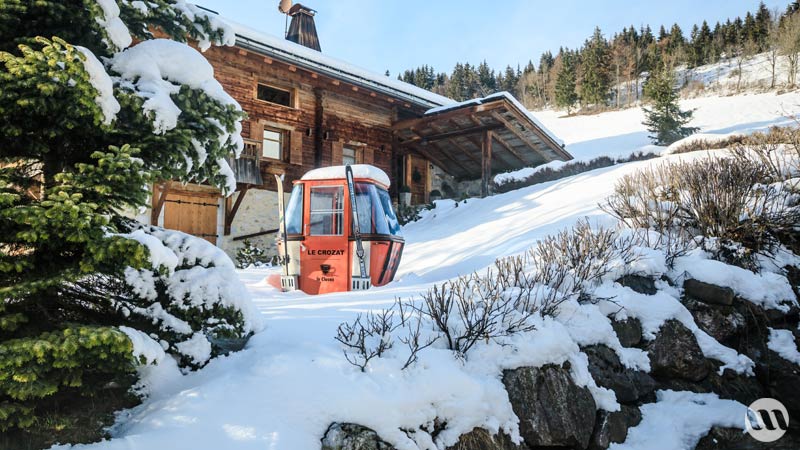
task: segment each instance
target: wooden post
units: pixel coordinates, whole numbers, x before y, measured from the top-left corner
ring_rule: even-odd
[[[151,215],[151,221],[150,225],[158,226],[158,220],[162,210],[168,194],[169,186],[168,182],[165,182],[159,185],[154,185],[152,202]]]
[[[323,137],[324,129],[324,110],[325,92],[318,88],[314,90],[315,101],[314,120],[314,167],[318,168],[322,166],[323,150],[324,141]]]
[[[244,185],[239,192],[236,199],[233,203],[232,207],[228,208],[230,205],[230,198],[226,199],[226,212],[224,222],[224,235],[230,235],[231,231],[232,223],[244,198],[246,194],[249,189],[249,185]]]
[[[489,186],[491,177],[492,165],[491,167],[492,151],[491,147],[492,145],[492,130],[485,130],[482,136],[481,146],[482,150],[481,167],[482,167],[481,188],[481,197],[487,197],[489,194]]]

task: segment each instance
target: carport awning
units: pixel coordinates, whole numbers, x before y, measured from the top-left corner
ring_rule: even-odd
[[[487,183],[491,174],[535,166],[555,160],[567,161],[573,157],[565,151],[561,142],[533,118],[510,94],[500,93],[488,97],[430,110],[423,117],[399,121],[393,127],[397,145],[403,150],[421,155],[458,179],[471,179],[484,178]]]

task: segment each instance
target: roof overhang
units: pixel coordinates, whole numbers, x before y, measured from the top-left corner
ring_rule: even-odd
[[[483,176],[483,139],[489,135],[491,142],[491,172],[498,173],[528,167],[532,167],[556,160],[564,161],[572,159],[561,142],[540,124],[508,94],[500,94],[447,107],[431,110],[422,117],[400,121],[393,125],[393,131],[400,148],[406,151],[419,154],[432,162],[451,175],[459,179],[476,179]]]

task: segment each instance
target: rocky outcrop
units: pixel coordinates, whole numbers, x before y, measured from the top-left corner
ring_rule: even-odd
[[[705,303],[686,297],[683,301],[684,306],[690,311],[699,328],[707,333],[722,343],[726,343],[742,332],[747,325],[745,315],[736,308],[732,306],[722,306]]]
[[[732,306],[735,297],[735,293],[731,288],[719,286],[693,279],[686,279],[683,285],[684,291],[686,296],[705,303]]]
[[[597,384],[613,391],[621,407],[620,411],[610,412],[598,410],[588,389],[576,385],[572,379],[569,366],[524,367],[505,371],[502,378],[514,412],[518,418],[523,444],[517,446],[506,434],[493,435],[484,429],[476,428],[460,437],[458,442],[447,450],[606,450],[611,444],[623,442],[630,428],[640,424],[642,417],[639,406],[655,401],[655,391],[661,389],[714,393],[725,399],[733,399],[747,406],[758,398],[771,397],[778,399],[789,409],[790,417],[800,417],[800,368],[767,348],[768,327],[791,330],[798,337],[798,309],[794,307],[788,312],[767,310],[736,296],[730,289],[693,280],[685,280],[682,302],[691,313],[699,328],[722,343],[751,358],[755,363],[755,377],[726,370],[720,374],[721,363],[705,358],[692,331],[677,320],[669,320],[662,325],[652,341],[644,341],[641,324],[638,319],[612,320],[612,326],[622,346],[646,350],[651,364],[650,374],[625,368],[614,350],[604,345],[594,345],[581,348],[588,360],[590,373]],[[793,421],[786,436],[775,442],[767,444],[758,443],[738,429],[715,428],[697,444],[696,450],[727,449],[800,449],[800,421]],[[373,431],[355,424],[333,424],[322,440],[323,450],[387,450],[392,449]],[[627,276],[616,281],[642,294],[651,295],[657,293],[656,280],[637,276]],[[794,276],[800,281],[800,270]]]
[[[514,444],[508,436],[504,434],[492,435],[486,430],[479,428],[475,428],[470,432],[461,436],[457,444],[446,450],[530,450],[525,444],[519,445]]]
[[[669,320],[662,325],[656,338],[647,345],[647,350],[651,363],[651,373],[655,376],[682,379],[692,381],[699,381],[705,378],[709,372],[709,363],[705,358],[699,346],[693,333],[677,320]]]
[[[641,343],[643,335],[641,323],[637,318],[629,318],[627,319],[618,321],[616,320],[612,320],[612,326],[621,344],[625,347],[636,347]]]
[[[770,396],[779,400],[788,408],[790,417],[796,417],[800,418],[800,367],[785,359],[771,350],[766,350],[763,356],[756,363],[756,368],[755,372],[759,382],[765,387]]]
[[[526,444],[531,448],[542,447],[567,447],[587,449],[594,427],[596,406],[589,390],[578,386],[573,382],[568,368],[550,365],[539,368],[527,367],[504,371],[503,382],[508,392],[514,413],[520,418],[520,432]]]
[[[590,450],[605,450],[613,443],[620,443],[624,441],[627,435],[628,429],[637,425],[641,422],[641,413],[637,407],[632,406],[622,405],[621,410],[616,412],[598,411],[595,429],[592,435],[589,447]]]
[[[593,378],[598,385],[613,390],[619,402],[631,403],[652,393],[655,387],[655,380],[648,374],[644,372],[625,368],[621,363],[616,353],[608,347],[603,345],[595,345],[583,349],[589,360],[589,368]]]
[[[615,281],[639,293],[647,295],[654,295],[658,292],[653,278],[644,276],[630,274],[632,275],[626,275]]]
[[[707,435],[700,439],[694,450],[797,450],[800,446],[800,441],[794,436],[788,433],[776,441],[768,443],[759,442],[737,428],[727,428],[713,427]]]
[[[376,432],[360,425],[348,423],[334,423],[327,430],[322,440],[322,450],[393,450],[393,447],[380,439]]]

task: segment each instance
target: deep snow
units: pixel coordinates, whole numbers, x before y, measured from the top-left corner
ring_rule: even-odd
[[[410,298],[436,283],[489,266],[498,257],[520,253],[539,240],[586,217],[598,225],[614,223],[598,207],[620,177],[656,163],[703,157],[702,152],[618,165],[484,199],[471,199],[464,203],[441,201],[419,221],[404,228],[407,245],[395,283],[368,291],[309,296],[299,293],[280,293],[264,281],[275,269],[251,269],[239,271],[266,323],[266,329],[253,337],[244,351],[212,361],[205,369],[177,378],[172,370],[152,370],[155,383],[146,387],[151,397],[141,406],[121,414],[111,441],[74,448],[145,450],[150,448],[235,449],[259,449],[316,450],[328,425],[334,421],[351,421],[376,429],[383,438],[402,450],[427,444],[422,434],[414,444],[398,427],[415,428],[441,416],[448,419],[452,434],[441,436],[439,443],[453,443],[457,432],[480,426],[516,434],[516,420],[498,374],[503,368],[571,361],[573,380],[590,388],[597,404],[612,411],[616,402],[611,392],[595,386],[585,369],[585,356],[577,352],[578,344],[603,341],[616,348],[604,328],[602,305],[567,304],[571,313],[556,320],[540,320],[533,335],[516,336],[513,348],[483,345],[463,365],[447,350],[432,347],[423,352],[417,365],[400,372],[397,357],[380,358],[364,375],[346,362],[334,337],[337,325],[359,312],[390,307],[396,297]],[[645,422],[629,434],[639,448],[657,440],[665,448],[685,448],[713,424],[734,426],[744,407],[736,402],[661,392],[659,402],[645,409]],[[562,120],[540,114],[546,125],[565,139],[572,154],[597,154],[641,145],[643,131],[631,131],[638,109]],[[761,95],[698,100],[697,120],[705,124],[705,131],[727,132],[754,129],[785,121],[783,108],[798,104],[799,94]],[[649,332],[670,316],[688,320],[674,298],[665,294],[657,317],[631,306],[627,312],[642,316]],[[732,366],[747,373],[748,361],[707,340],[702,349]],[[680,425],[684,413],[705,419],[677,440],[662,441]],[[624,365],[643,368],[646,363],[639,352],[623,352]],[[674,427],[663,423],[673,417]]]

